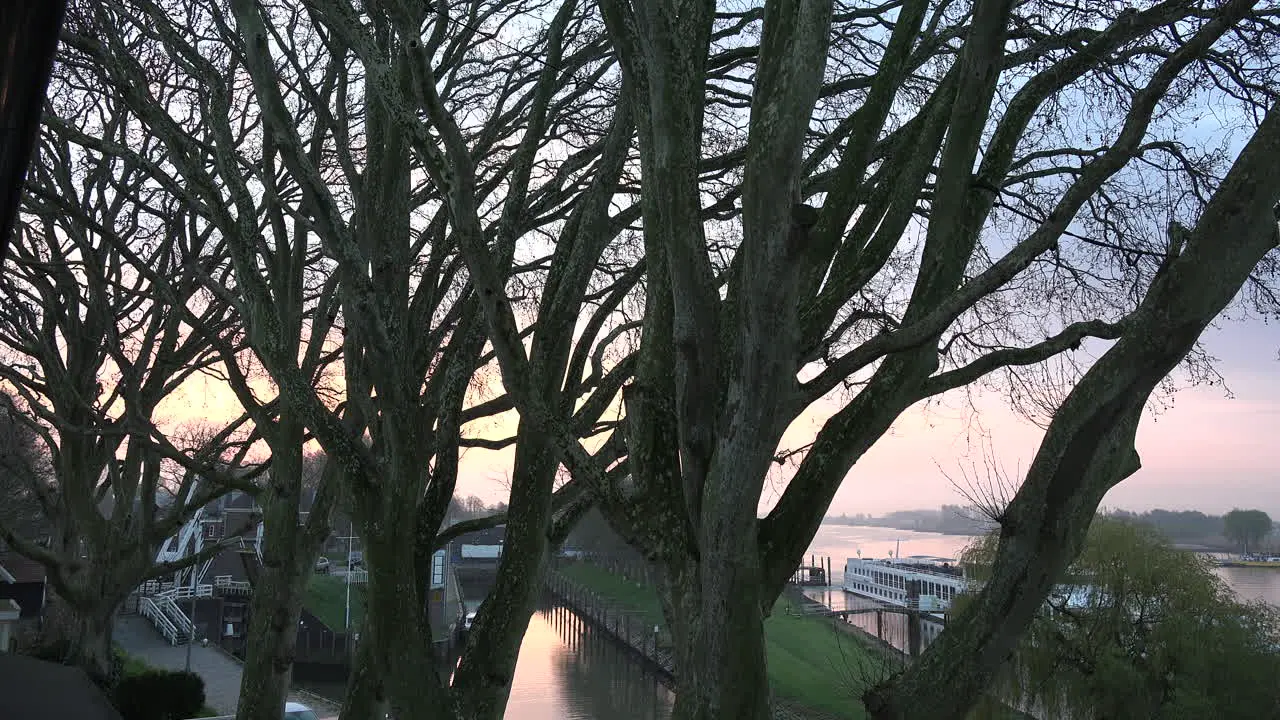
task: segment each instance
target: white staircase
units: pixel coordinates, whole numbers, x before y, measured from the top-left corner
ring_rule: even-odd
[[[139,614],[151,621],[160,633],[173,645],[185,644],[191,640],[194,634],[194,624],[176,601],[180,599],[209,597],[213,595],[213,585],[198,585],[193,589],[189,586],[179,586],[150,595],[145,595],[139,598]]]

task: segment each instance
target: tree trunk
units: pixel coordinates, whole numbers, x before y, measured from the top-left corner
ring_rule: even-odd
[[[112,642],[113,626],[117,612],[123,597],[101,598],[90,607],[70,607],[74,620],[68,631],[68,645],[64,663],[83,669],[95,683],[104,688],[112,687],[117,679],[118,671],[114,663]]]
[[[382,529],[403,528],[404,532],[387,532],[367,540],[365,557],[368,574],[365,627],[372,631],[377,657],[373,667],[381,668],[387,696],[396,720],[435,720],[454,717],[431,645],[431,632],[426,620],[424,593],[418,587],[415,563],[412,507],[407,504],[403,513],[381,519]]]
[[[301,609],[309,573],[299,572],[296,554],[307,553],[304,549],[282,548],[284,558],[272,558],[275,553],[264,552],[264,566],[255,585],[250,610],[249,635],[237,714],[237,720],[262,720],[281,717],[289,692]]]
[[[383,673],[378,664],[379,660],[378,649],[371,624],[367,624],[360,633],[360,639],[356,647],[341,713],[341,718],[357,720],[365,718],[378,718],[382,716],[379,711],[385,706],[385,693],[383,681]]]
[[[299,522],[299,500],[304,469],[302,452],[303,428],[295,419],[284,418],[271,434],[273,455],[272,477],[263,501],[263,525],[262,566],[254,582],[250,611],[249,635],[237,714],[238,720],[266,720],[281,717],[290,689],[301,607],[323,536],[327,534],[327,517],[322,532],[314,532]]]
[[[749,563],[727,564],[709,571],[705,560],[699,572],[689,568],[661,579],[661,590],[676,649],[677,686],[672,720],[717,720],[721,718],[739,718],[743,720],[768,720],[772,716],[763,624],[764,618],[759,600],[759,570]]]
[[[1001,518],[1001,541],[990,579],[977,598],[918,662],[892,681],[869,692],[867,707],[876,720],[959,720],[976,701],[1008,658],[1058,576],[1078,554],[1098,505],[1108,490],[1141,466],[1134,443],[1143,408],[1154,388],[1192,350],[1202,333],[1248,280],[1252,270],[1278,244],[1275,203],[1280,195],[1280,170],[1273,159],[1280,153],[1280,108],[1272,108],[1213,196],[1184,247],[1176,241],[1166,264],[1157,274],[1124,336],[1092,366],[1057,410],[1021,488]]]
[[[517,448],[503,554],[495,583],[470,632],[462,659],[454,678],[453,687],[458,716],[467,720],[502,720],[510,694],[511,684],[522,641],[542,587],[548,562],[550,541],[548,535],[552,506],[552,491],[558,460],[548,439],[541,432],[520,427],[521,441]]]

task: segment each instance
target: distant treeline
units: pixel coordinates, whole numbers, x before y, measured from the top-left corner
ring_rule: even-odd
[[[960,535],[974,535],[986,533],[993,528],[994,524],[976,509],[958,505],[944,505],[935,510],[909,510],[892,512],[882,516],[872,516],[868,514],[860,514],[830,516],[825,519],[829,523],[882,527],[923,532],[933,532]]]
[[[1236,551],[1242,549],[1251,550],[1273,550],[1280,535],[1274,532],[1272,523],[1266,514],[1256,510],[1234,510],[1226,515],[1210,515],[1195,511],[1173,511],[1156,509],[1141,513],[1119,510],[1106,511],[1105,515],[1116,519],[1148,525],[1157,529],[1173,544],[1191,547],[1196,546],[1210,549]],[[1260,518],[1262,526],[1252,530],[1240,527],[1241,521],[1247,521],[1252,514]]]
[[[883,527],[924,532],[966,535],[982,534],[991,530],[995,525],[976,509],[958,505],[943,505],[940,509],[898,511],[879,516],[864,514],[846,514],[826,517],[827,523]],[[1219,550],[1238,550],[1238,542],[1228,539],[1223,515],[1210,515],[1196,511],[1175,511],[1157,509],[1140,513],[1123,510],[1104,510],[1100,514],[1114,519],[1147,525],[1157,529],[1173,544]],[[1272,533],[1262,545],[1269,546],[1275,543],[1280,533]]]
[[[1196,511],[1173,511],[1157,509],[1146,512],[1138,513],[1122,510],[1111,510],[1104,513],[1107,517],[1151,526],[1159,530],[1167,538],[1174,543],[1205,544],[1216,544],[1225,542],[1223,515],[1209,515]],[[1213,543],[1204,543],[1205,540],[1213,540]]]

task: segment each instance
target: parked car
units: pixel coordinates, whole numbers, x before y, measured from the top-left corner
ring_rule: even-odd
[[[326,574],[331,573],[331,563],[328,557],[321,556],[317,560],[314,567],[315,572]]]
[[[476,616],[476,611],[469,611],[466,615],[464,619],[464,630],[470,630],[473,624],[474,620]]]
[[[304,704],[295,702],[287,702],[285,708],[283,716],[283,720],[320,720],[316,713]],[[203,720],[234,720],[235,715],[226,715],[207,718]],[[325,720],[337,720],[337,718],[329,718]]]
[[[349,554],[348,563],[348,570],[355,570],[363,567],[363,562],[362,553],[358,552],[353,552]]]
[[[303,704],[294,702],[288,702],[285,707],[284,720],[320,720],[315,712]]]

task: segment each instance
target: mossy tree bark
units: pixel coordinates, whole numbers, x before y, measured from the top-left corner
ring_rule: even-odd
[[[272,450],[272,465],[265,489],[258,498],[263,510],[264,533],[261,550],[261,567],[253,583],[246,653],[237,712],[238,720],[279,717],[282,713],[292,684],[292,672],[300,617],[307,590],[320,549],[330,532],[329,518],[338,487],[337,464],[324,461],[321,468],[302,454],[305,428],[287,408],[280,420],[263,429]],[[316,496],[304,521],[299,516],[302,493],[309,486],[315,489]],[[319,473],[318,482],[305,482],[307,472]]]

